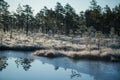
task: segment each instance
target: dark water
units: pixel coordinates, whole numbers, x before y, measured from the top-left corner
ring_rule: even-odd
[[[86,60],[74,61],[69,59],[65,57],[63,58],[58,58],[50,59],[42,57],[37,57],[30,54],[30,52],[21,52],[5,51],[1,51],[0,54],[0,80],[120,80],[120,63],[103,62],[97,61],[84,61]]]

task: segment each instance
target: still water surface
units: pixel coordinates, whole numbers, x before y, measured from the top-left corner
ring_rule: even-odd
[[[65,57],[61,58],[57,58],[51,59],[43,57],[39,57],[31,55],[30,52],[24,52],[6,51],[0,51],[0,80],[120,80],[120,63],[105,62],[97,61],[90,61],[84,60],[74,61]]]

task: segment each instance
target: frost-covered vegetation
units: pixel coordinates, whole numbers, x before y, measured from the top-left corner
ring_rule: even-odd
[[[31,46],[31,52],[33,47],[34,48],[35,47],[36,49],[34,53],[32,54],[40,56],[55,57],[67,56],[73,58],[77,59],[78,58],[87,58],[85,57],[89,58],[89,56],[97,57],[97,59],[100,55],[102,57],[113,56],[113,60],[115,56],[120,56],[120,39],[116,38],[111,39],[110,37],[100,37],[100,32],[96,33],[97,36],[91,37],[91,38],[84,35],[82,35],[86,37],[82,37],[78,35],[71,36],[59,35],[54,35],[44,34],[40,32],[38,33],[30,33],[28,34],[30,35],[26,36],[25,32],[20,33],[16,32],[13,32],[11,35],[15,37],[10,38],[10,33],[9,32],[5,33],[4,32],[3,39],[1,49],[5,46],[13,48],[17,47],[16,50],[19,48],[23,48],[22,47],[27,49],[27,48]],[[26,49],[22,49],[24,50]],[[7,48],[6,49],[7,51]]]

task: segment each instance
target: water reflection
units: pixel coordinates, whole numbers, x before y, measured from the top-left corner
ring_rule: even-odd
[[[50,58],[39,57],[28,54],[18,52],[20,53],[20,55],[16,52],[8,52],[5,54],[0,54],[3,56],[0,56],[0,74],[6,69],[7,69],[6,73],[7,74],[9,70],[10,69],[14,67],[14,68],[16,71],[16,73],[18,69],[19,70],[18,72],[24,70],[22,71],[28,72],[27,74],[28,76],[28,73],[30,77],[38,77],[40,78],[36,80],[48,80],[52,77],[53,77],[52,80],[55,78],[57,80],[59,79],[63,80],[120,80],[120,75],[119,77],[120,71],[120,63],[103,62],[97,61],[74,61],[67,58],[66,57],[60,58],[48,59]],[[46,78],[46,74],[48,78],[49,77],[50,78],[44,79],[40,77],[40,76],[41,73],[42,77]],[[60,76],[64,77],[68,77],[64,79],[65,78],[60,79],[62,78]],[[29,78],[29,80],[34,80],[30,78]],[[10,64],[12,64],[11,68],[10,66]],[[25,72],[21,73],[27,75],[24,73]],[[0,80],[1,80],[1,76],[0,75]],[[25,77],[27,76],[21,75]],[[7,67],[10,67],[8,69],[7,68]],[[51,75],[54,74],[55,76]],[[5,56],[7,57],[2,57]],[[11,58],[12,56],[12,60]],[[37,75],[38,73],[39,75]],[[31,76],[32,75],[34,76]]]
[[[76,78],[80,78],[81,76],[81,74],[76,71],[72,70],[71,71],[72,75],[71,73],[71,79]]]
[[[59,66],[55,66],[54,70],[56,70],[56,72],[59,68]]]
[[[15,61],[15,62],[17,66],[18,69],[21,65],[25,71],[27,71],[31,68],[29,67],[32,67],[31,63],[35,60],[33,59],[21,58],[17,58]],[[5,70],[8,65],[8,64],[7,62],[8,58],[4,56],[0,56],[0,70],[1,72],[4,68]]]
[[[67,58],[60,58],[54,59],[50,60],[52,59],[43,58],[39,58],[40,61],[44,63],[49,63],[47,64],[53,65],[56,67],[54,68],[58,70],[58,67],[61,67],[65,69],[65,70],[70,69],[75,70],[78,72],[71,71],[71,76],[70,74],[71,79],[77,78],[78,79],[82,78],[82,75],[84,75],[80,73],[82,73],[87,74],[93,77],[94,79],[95,80],[120,80],[120,75],[119,77],[120,71],[120,63],[105,62],[97,61],[83,61],[85,60],[81,61],[73,61]]]
[[[31,64],[34,60],[33,59],[21,58],[17,58],[15,61],[15,62],[17,66],[18,69],[21,64],[23,68],[26,72],[27,71],[30,69],[31,66],[32,68]]]
[[[0,71],[1,71],[7,67],[8,66],[7,59],[6,57],[2,56],[0,56]]]

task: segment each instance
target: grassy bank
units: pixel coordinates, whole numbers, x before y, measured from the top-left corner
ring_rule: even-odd
[[[40,50],[35,52],[34,51],[33,55],[42,56],[51,58],[62,57],[68,57],[72,59],[78,60],[81,59],[96,60],[108,61],[112,61],[115,62],[120,61],[120,54],[118,53],[116,53],[112,54],[114,53],[110,50],[107,54],[106,52],[101,53],[97,53],[99,52],[94,50],[93,51],[92,50],[90,54],[89,51],[84,50],[82,51],[68,51],[54,50]]]
[[[47,34],[37,33],[31,34],[33,33],[29,33],[29,35],[27,36],[23,33],[17,33],[15,32],[11,35],[14,37],[10,38],[10,32],[9,34],[8,32],[3,35],[2,42],[0,46],[0,50],[7,50],[24,51],[34,51],[33,55],[49,57],[52,58],[57,57],[61,57],[66,56],[73,59],[85,59],[98,60],[115,61],[120,61],[120,48],[119,43],[117,39],[105,38],[102,39],[98,47],[98,43],[97,38],[93,37],[90,41],[88,37],[82,37],[76,36],[72,37],[63,35],[56,35],[52,36]]]

